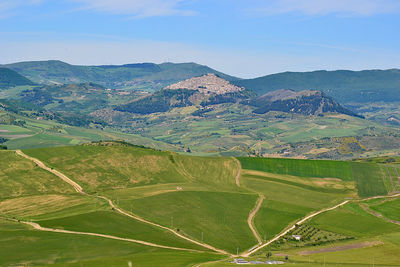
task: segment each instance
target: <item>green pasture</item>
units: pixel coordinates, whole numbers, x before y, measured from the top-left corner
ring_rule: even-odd
[[[261,171],[282,174],[286,174],[295,176],[306,177],[333,178],[338,178],[347,181],[353,180],[353,176],[350,164],[350,162],[341,161],[319,160],[288,159],[278,158],[260,158],[242,157],[237,159],[239,159],[244,169],[248,169]]]
[[[364,163],[352,162],[351,165],[352,170],[357,187],[359,196],[362,197],[368,197],[380,195],[387,195],[387,191],[383,182],[382,174],[378,165],[371,163]]]
[[[64,147],[24,150],[27,154],[40,159],[50,166],[64,173],[83,186],[83,188],[89,192],[155,184],[164,183],[184,182],[188,179],[182,173],[178,171],[178,167],[174,162],[173,155],[167,152],[162,152],[116,143],[107,143],[110,145],[85,145]]]
[[[194,253],[174,251],[167,249],[163,249],[151,247],[133,243],[91,236],[85,236],[57,233],[45,232],[33,230],[24,225],[0,219],[0,264],[1,266],[32,265],[51,265],[70,266],[74,264],[78,266],[116,266],[127,265],[130,260],[133,266],[148,266],[161,265],[165,262],[167,266],[177,266],[173,263],[178,263],[184,265],[215,259],[222,258],[218,255],[209,253]]]
[[[13,151],[0,151],[0,200],[15,197],[34,195],[38,194],[59,193],[70,193],[74,192],[73,187],[66,186],[64,182],[54,175],[36,166],[33,162],[18,155]]]
[[[389,199],[385,201],[377,201],[377,203],[375,203],[369,204],[369,207],[373,210],[378,212],[384,216],[385,217],[394,220],[400,221],[400,199],[398,198],[396,199]]]
[[[257,199],[257,195],[249,194],[214,192],[203,192],[182,191],[178,192],[172,192],[143,198],[131,201],[121,201],[121,207],[127,210],[132,209],[134,213],[139,215],[149,220],[175,229],[196,239],[236,254],[236,250],[239,246],[239,251],[243,251],[253,246],[256,242],[247,224],[247,218],[250,211],[254,206]]]
[[[324,213],[313,218],[310,222],[310,224],[320,229],[338,233],[359,238],[379,236],[385,234],[395,233],[400,231],[400,226],[387,222],[367,213],[356,203],[350,203],[352,204],[347,204],[343,207],[335,210]]]
[[[74,231],[98,233],[102,234],[111,235],[123,238],[128,238],[135,239],[168,246],[193,249],[198,250],[207,250],[202,247],[191,243],[176,236],[170,232],[138,221],[113,211],[109,207],[109,210],[95,211],[77,215],[48,220],[41,220],[37,222],[41,225],[45,227],[69,230]]]

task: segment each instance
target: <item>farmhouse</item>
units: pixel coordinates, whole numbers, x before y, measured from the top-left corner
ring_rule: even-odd
[[[300,235],[292,235],[292,239],[293,238],[298,241],[300,241],[302,236]]]

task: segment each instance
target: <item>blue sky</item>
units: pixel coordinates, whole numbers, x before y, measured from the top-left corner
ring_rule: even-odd
[[[70,63],[87,65],[100,64],[120,64],[138,62],[197,62],[238,77],[254,77],[284,71],[305,71],[323,69],[351,69],[400,68],[400,0],[131,0],[0,0],[0,64],[19,61],[57,59]]]

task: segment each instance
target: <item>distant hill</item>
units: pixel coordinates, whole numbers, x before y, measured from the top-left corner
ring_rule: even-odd
[[[255,91],[259,96],[269,92],[281,89],[291,89],[297,91],[312,89],[315,90],[320,90],[340,101],[345,102],[396,101],[400,101],[400,70],[395,69],[389,70],[375,70],[353,71],[342,70],[334,71],[293,72],[287,72],[270,75],[253,79],[241,80],[233,82],[237,85]]]
[[[168,63],[158,64],[148,63],[117,65],[85,66],[71,65],[61,61],[51,60],[49,61],[39,61],[23,62],[4,65],[6,67],[12,69],[38,83],[49,84],[57,84],[84,83],[91,82],[112,88],[128,88],[152,90],[153,91],[161,89],[167,86],[186,79],[210,73],[217,74],[227,80],[237,80],[238,78],[227,75],[205,66],[194,63]]]
[[[353,112],[343,107],[331,97],[320,91],[304,90],[305,91],[296,92],[292,90],[276,90],[278,91],[271,92],[259,97],[253,99],[247,102],[249,105],[257,107],[253,113],[262,114],[272,111],[277,111],[307,115],[317,115],[330,112],[344,114],[352,116],[358,116]]]
[[[0,68],[0,89],[3,89],[17,86],[26,85],[34,85],[34,83],[25,77],[17,73],[17,72],[7,68]]]
[[[190,106],[195,105],[207,106],[208,105],[226,103],[234,103],[247,98],[252,94],[248,90],[234,85],[220,77],[212,73],[201,76],[188,79],[166,87],[162,90],[156,92],[151,95],[134,101],[125,105],[118,106],[115,110],[124,112],[128,112],[140,114],[149,114],[157,112],[165,112],[173,108]]]

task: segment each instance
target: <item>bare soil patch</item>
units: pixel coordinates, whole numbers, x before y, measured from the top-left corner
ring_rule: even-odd
[[[367,242],[352,244],[327,248],[322,249],[318,250],[310,251],[303,251],[296,253],[299,255],[311,255],[321,253],[330,252],[334,252],[347,250],[361,248],[370,247],[383,244],[383,242],[379,241],[376,241],[372,242]]]

